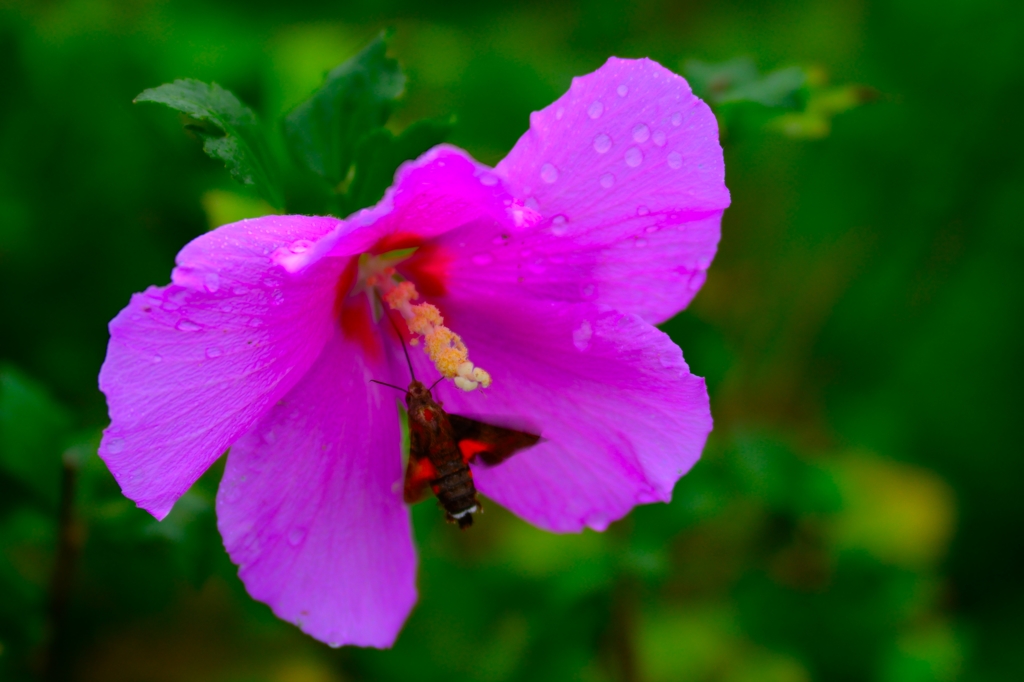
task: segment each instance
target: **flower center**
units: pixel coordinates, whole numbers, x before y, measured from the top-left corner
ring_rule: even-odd
[[[366,253],[359,257],[357,279],[350,295],[367,294],[375,323],[383,317],[382,302],[402,317],[412,337],[411,345],[419,345],[422,338],[425,352],[443,377],[453,380],[456,386],[464,391],[471,391],[480,386],[487,388],[491,383],[491,377],[484,369],[477,367],[469,360],[467,348],[461,337],[446,326],[438,308],[430,303],[412,303],[421,297],[414,284],[399,274],[395,267],[415,252],[415,248],[397,250],[378,255]]]

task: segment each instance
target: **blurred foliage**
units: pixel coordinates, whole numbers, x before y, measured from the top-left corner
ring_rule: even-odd
[[[722,3],[590,0],[505,7],[459,2],[260,3],[133,0],[5,0],[0,9],[0,315],[0,679],[150,680],[308,682],[339,680],[879,680],[885,682],[1023,679],[1024,622],[1024,499],[1014,488],[1024,475],[1016,444],[1024,369],[1018,350],[1024,307],[1024,244],[1017,207],[1024,196],[1024,135],[1014,121],[1024,101],[1024,8],[1008,1],[841,0]],[[707,377],[717,424],[701,463],[677,485],[672,504],[642,507],[604,533],[557,536],[537,531],[491,503],[473,532],[455,533],[430,504],[412,509],[421,557],[420,601],[393,650],[327,649],[248,598],[220,544],[212,508],[220,467],[205,475],[160,524],[124,498],[94,451],[107,413],[95,379],[107,343],[106,324],[136,290],[167,280],[178,248],[211,226],[277,210],[344,213],[380,197],[396,164],[447,137],[488,164],[498,161],[528,126],[528,116],[610,55],[649,56],[688,75],[722,122],[732,207],[726,212],[722,245],[704,288],[689,310],[665,324],[695,372]],[[185,137],[174,115],[130,103],[140,91],[189,78],[208,106],[177,103],[188,131],[252,184],[238,184]],[[373,69],[390,76],[371,109],[347,106],[341,89],[324,112],[312,94],[323,83],[357,82]],[[274,121],[324,115],[333,155],[318,161]],[[400,74],[374,36],[395,25],[389,49],[408,75]],[[231,148],[261,150],[241,160]]]

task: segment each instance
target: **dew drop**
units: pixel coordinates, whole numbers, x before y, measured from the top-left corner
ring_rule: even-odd
[[[667,157],[667,161],[669,166],[674,169],[679,169],[682,165],[682,157],[680,153],[676,152],[670,152]]]
[[[553,165],[549,163],[544,163],[540,172],[541,179],[547,184],[551,184],[557,181],[559,174],[557,168]]]
[[[292,528],[288,533],[288,542],[293,546],[297,546],[302,543],[306,535],[306,530],[299,528]]]
[[[584,298],[590,298],[594,295],[595,291],[595,285],[589,284],[582,288],[581,293]]]
[[[106,451],[111,454],[117,454],[123,451],[125,446],[124,440],[120,438],[113,438],[108,441],[106,445]]]
[[[560,107],[555,111],[555,116],[556,120],[560,120],[563,118],[564,112],[564,107]]]
[[[656,225],[651,225],[645,228],[645,232],[649,233],[653,233],[658,231],[659,227]]]
[[[634,168],[640,165],[643,160],[643,153],[636,147],[632,147],[625,153],[625,161],[628,166]]]
[[[679,126],[682,121],[682,116],[681,112],[674,112],[671,117],[671,122],[673,126]]]
[[[291,252],[296,254],[300,254],[305,252],[312,248],[313,244],[310,240],[298,240],[290,244],[288,248]]]
[[[618,86],[616,90],[617,94],[621,97],[625,97],[628,93],[628,86],[623,84]]]
[[[701,288],[706,279],[706,271],[702,270],[697,270],[692,274],[688,283],[688,288],[692,291],[696,291]]]
[[[637,208],[637,215],[640,216],[644,216],[649,214],[649,210],[648,207],[642,205]]]
[[[478,266],[487,266],[493,262],[493,256],[488,253],[479,253],[481,254],[474,255],[471,259],[472,263]]]
[[[575,347],[581,352],[586,350],[589,346],[593,332],[589,321],[584,320],[573,332],[573,342]]]
[[[152,361],[154,364],[158,364],[162,362],[163,359],[161,355],[157,354],[152,357]]]
[[[666,139],[666,134],[662,131],[658,130],[653,133],[652,139],[655,145],[661,147],[665,145]]]
[[[635,240],[634,245],[639,248],[641,247],[645,247],[648,243],[646,239],[642,238],[639,238]]]
[[[595,119],[599,118],[602,114],[604,109],[603,104],[599,101],[594,101],[588,109],[588,115],[591,119]]]
[[[637,143],[642,143],[647,141],[650,136],[650,131],[647,125],[643,124],[639,124],[634,127],[632,132],[633,140]]]
[[[200,325],[190,320],[186,319],[181,319],[176,325],[176,329],[181,331],[192,332],[198,331],[202,328]]]
[[[608,189],[612,187],[614,183],[615,179],[613,174],[609,173],[604,173],[601,177],[599,181],[602,188]]]
[[[211,359],[219,357],[222,355],[222,350],[218,347],[214,347],[206,348],[206,356]]]
[[[218,273],[210,272],[204,276],[204,287],[211,293],[218,291],[220,284]]]
[[[261,318],[253,317],[248,320],[248,326],[254,328],[259,328],[262,324]]]
[[[243,286],[236,286],[232,288],[232,293],[236,295],[243,295],[247,293],[248,289]]]
[[[481,176],[480,179],[481,184],[488,186],[495,186],[498,182],[498,178],[493,175],[488,173]]]
[[[551,232],[557,236],[562,236],[566,234],[568,230],[566,223],[567,222],[565,216],[561,215],[557,215],[552,220]]]
[[[698,268],[702,269],[706,269],[710,266],[711,262],[711,256],[703,255],[697,258],[697,264]]]
[[[593,145],[594,150],[598,153],[603,154],[610,150],[612,143],[610,137],[606,134],[602,133],[594,138]]]

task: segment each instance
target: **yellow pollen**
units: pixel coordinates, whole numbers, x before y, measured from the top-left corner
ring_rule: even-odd
[[[465,391],[471,391],[482,385],[485,389],[491,385],[491,377],[484,369],[475,366],[468,359],[468,351],[460,336],[445,326],[443,318],[436,306],[428,303],[412,304],[419,296],[412,282],[404,281],[396,284],[383,294],[383,298],[390,308],[400,313],[412,334],[423,338],[425,350],[441,374],[448,379],[453,379],[456,386]],[[414,337],[411,345],[417,345],[418,339]]]

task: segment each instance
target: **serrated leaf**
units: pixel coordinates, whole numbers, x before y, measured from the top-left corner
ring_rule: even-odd
[[[206,126],[189,126],[203,141],[203,149],[209,156],[223,161],[234,178],[243,184],[253,186],[266,201],[276,208],[283,208],[283,194],[277,169],[263,130],[255,113],[239,101],[235,95],[214,83],[210,84],[186,78],[143,91],[134,101],[160,103],[183,113]]]
[[[59,495],[63,442],[67,436],[71,421],[66,411],[50,397],[43,387],[11,369],[2,369],[0,373],[0,469],[23,484],[51,505],[55,506]]]
[[[357,145],[362,137],[385,124],[396,100],[404,90],[405,79],[396,61],[386,56],[385,36],[381,35],[359,54],[329,72],[321,88],[292,111],[283,121],[284,137],[291,153],[302,167],[323,178],[333,187],[338,187],[348,176]]]
[[[354,155],[352,180],[348,187],[345,209],[350,213],[374,204],[382,198],[387,188],[392,184],[396,170],[403,162],[416,158],[431,148],[445,141],[452,131],[453,121],[429,119],[416,122],[396,137],[388,129],[379,128],[364,136],[359,142]]]

